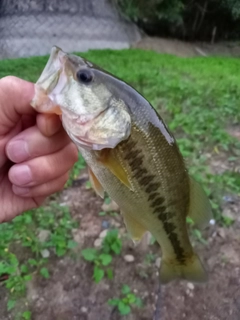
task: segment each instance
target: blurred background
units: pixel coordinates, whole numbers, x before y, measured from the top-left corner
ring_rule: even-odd
[[[58,44],[65,51],[77,53],[126,81],[140,92],[156,109],[174,134],[191,175],[202,184],[212,204],[214,219],[205,230],[199,230],[187,219],[191,240],[209,274],[209,283],[200,286],[186,281],[176,281],[162,288],[159,320],[227,320],[240,320],[240,106],[240,61],[240,1],[235,0],[57,0],[0,0],[0,78],[11,74],[35,82],[46,64],[51,47]],[[80,154],[78,160],[63,191],[48,198],[41,208],[26,212],[11,222],[0,225],[0,319],[65,320],[79,319],[84,320],[148,320],[153,318],[157,296],[159,267],[161,263],[161,250],[150,234],[146,234],[140,244],[134,246],[127,233],[117,205],[106,195],[104,200],[96,196],[90,184],[85,162]]]

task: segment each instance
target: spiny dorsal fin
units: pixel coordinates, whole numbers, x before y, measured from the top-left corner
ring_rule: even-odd
[[[207,226],[209,222],[212,218],[212,211],[211,207],[210,202],[205,192],[198,182],[196,182],[191,176],[190,178],[190,202],[188,215],[194,222],[198,228],[203,228]]]

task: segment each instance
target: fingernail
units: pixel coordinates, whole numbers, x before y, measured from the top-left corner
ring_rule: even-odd
[[[28,194],[30,190],[29,188],[23,188],[13,185],[12,188],[13,192],[17,195],[21,195],[20,196]]]
[[[32,180],[32,176],[30,168],[26,165],[16,165],[12,167],[9,173],[9,177],[12,183],[15,184],[20,185],[24,185],[31,182]]]
[[[27,142],[23,140],[19,140],[11,142],[10,142],[7,147],[7,154],[10,160],[14,162],[20,162],[25,160],[29,158],[29,151]]]

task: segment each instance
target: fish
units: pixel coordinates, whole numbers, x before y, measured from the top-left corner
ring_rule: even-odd
[[[205,282],[209,277],[199,257],[192,247],[189,236],[186,218],[190,217],[198,228],[206,227],[212,217],[212,212],[210,202],[202,187],[189,174],[175,138],[159,114],[142,95],[127,83],[82,57],[65,52],[54,45],[47,63],[35,86],[35,94],[31,104],[36,111],[42,113],[55,113],[61,117],[63,127],[82,155],[88,165],[91,184],[99,196],[103,198],[105,192],[118,204],[128,232],[135,243],[139,242],[145,233],[149,231],[159,244],[162,256],[159,274],[161,284],[166,284],[174,280],[187,280],[193,282]]]

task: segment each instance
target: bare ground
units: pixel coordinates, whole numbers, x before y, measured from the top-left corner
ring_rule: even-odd
[[[161,38],[148,37],[144,37],[139,41],[132,45],[132,47],[155,51],[160,53],[171,54],[182,57],[203,56],[223,56],[240,57],[240,44],[237,42],[228,43],[221,42],[223,43],[206,43],[198,42],[192,43],[178,40]]]

